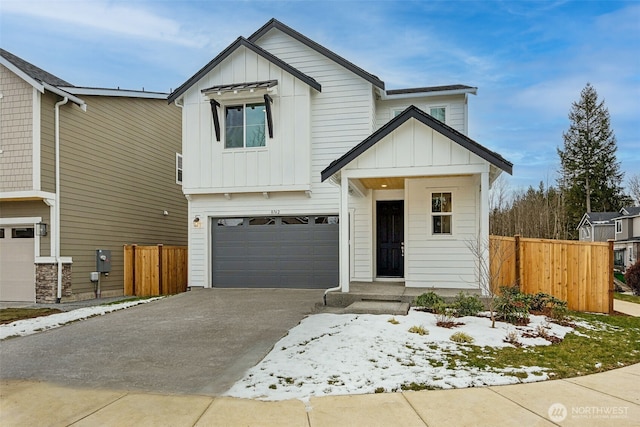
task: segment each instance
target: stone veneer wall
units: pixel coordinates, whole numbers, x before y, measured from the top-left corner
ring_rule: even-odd
[[[36,266],[36,303],[55,303],[57,298],[57,263],[38,263]],[[62,277],[62,297],[67,297],[71,295],[71,264],[69,263],[63,264]]]

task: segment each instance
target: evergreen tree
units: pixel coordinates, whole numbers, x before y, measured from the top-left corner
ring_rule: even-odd
[[[628,198],[623,194],[621,186],[623,175],[616,157],[616,138],[610,126],[610,116],[603,100],[599,102],[596,89],[588,82],[581,92],[580,100],[573,103],[569,114],[570,124],[569,129],[563,133],[564,149],[557,149],[560,159],[560,176],[558,184],[563,194],[566,208],[567,229],[574,238],[575,229],[584,212],[594,212],[616,211],[620,209]]]

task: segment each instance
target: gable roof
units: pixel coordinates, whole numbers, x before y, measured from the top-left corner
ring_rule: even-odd
[[[612,226],[616,224],[614,224],[614,219],[620,216],[620,213],[616,212],[586,212],[583,216],[577,227],[578,228],[582,227],[585,222],[587,222],[592,225]]]
[[[38,82],[45,83],[55,86],[61,86],[72,87],[73,85],[46,71],[5,50],[0,48],[0,55],[31,78],[38,81]]]
[[[640,215],[640,207],[636,207],[632,206],[630,207],[623,207],[618,214],[617,217],[621,217],[623,216],[630,217],[634,217]]]
[[[413,118],[448,138],[507,173],[512,174],[512,170],[513,164],[505,159],[497,153],[489,150],[465,135],[432,117],[415,106],[411,105],[401,113],[338,159],[334,161],[326,168],[321,173],[321,180],[324,181],[340,170],[357,157],[398,128],[402,124]]]
[[[250,50],[276,65],[316,90],[321,92],[321,85],[314,79],[298,70],[274,55],[258,46],[252,42],[243,37],[239,37],[235,41],[173,92],[169,95],[168,100],[171,103],[188,90],[192,86],[209,72],[240,47],[244,47]]]
[[[328,58],[335,62],[379,88],[384,90],[385,86],[384,82],[374,75],[368,72],[323,46],[305,36],[274,18],[273,18],[251,35],[248,39],[253,42],[255,42],[272,29],[277,29]]]

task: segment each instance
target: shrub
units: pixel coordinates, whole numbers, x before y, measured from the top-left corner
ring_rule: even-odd
[[[436,316],[436,325],[438,326],[450,328],[456,325],[454,321],[455,317],[455,309],[449,305],[443,302],[442,302],[434,306],[433,311]]]
[[[394,325],[396,325],[400,323],[397,319],[394,318],[396,317],[391,317],[391,318],[387,320],[390,323]]]
[[[501,287],[501,293],[496,299],[496,312],[498,313],[499,317],[510,323],[520,325],[529,323],[529,308],[531,296],[522,293],[515,287]]]
[[[444,303],[444,300],[438,295],[434,292],[430,292],[424,293],[420,295],[416,298],[414,302],[415,306],[420,307],[428,311],[432,311],[436,305]]]
[[[544,311],[549,303],[554,297],[548,294],[540,292],[530,297],[530,311]]]
[[[631,287],[632,291],[633,291],[634,295],[640,295],[640,259],[636,263],[627,269],[624,276],[626,284]]]
[[[458,343],[472,343],[474,342],[474,338],[467,334],[463,332],[457,332],[453,334],[452,334],[450,338],[450,340],[451,340]]]
[[[522,345],[519,341],[519,336],[517,332],[518,331],[512,330],[507,333],[507,334],[503,340],[505,342],[513,345],[516,347],[521,347]]]
[[[419,326],[415,325],[416,326],[412,326],[408,331],[411,333],[416,333],[420,335],[428,335],[429,333],[429,331],[425,328],[423,326]]]
[[[453,307],[455,311],[456,317],[472,316],[476,316],[479,312],[484,310],[484,305],[477,295],[466,295],[460,292],[456,297],[453,303]]]

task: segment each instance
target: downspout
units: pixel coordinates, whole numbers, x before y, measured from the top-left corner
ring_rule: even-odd
[[[60,106],[65,105],[69,99],[65,96],[63,99],[55,104],[55,173],[55,191],[56,195],[54,227],[55,245],[55,259],[57,266],[57,295],[56,302],[60,304],[62,293],[62,263],[60,255],[61,250],[60,239],[61,235],[60,230],[60,206],[61,202],[60,193],[60,112]]]
[[[327,304],[327,294],[330,292],[338,291],[342,291],[342,282],[340,276],[339,277],[339,282],[338,286],[326,289],[324,293],[323,298],[324,306],[328,305]],[[330,182],[340,188],[340,185],[337,177],[334,174],[329,180]],[[339,219],[342,221],[342,218]],[[341,201],[342,203],[342,199],[341,197]]]

